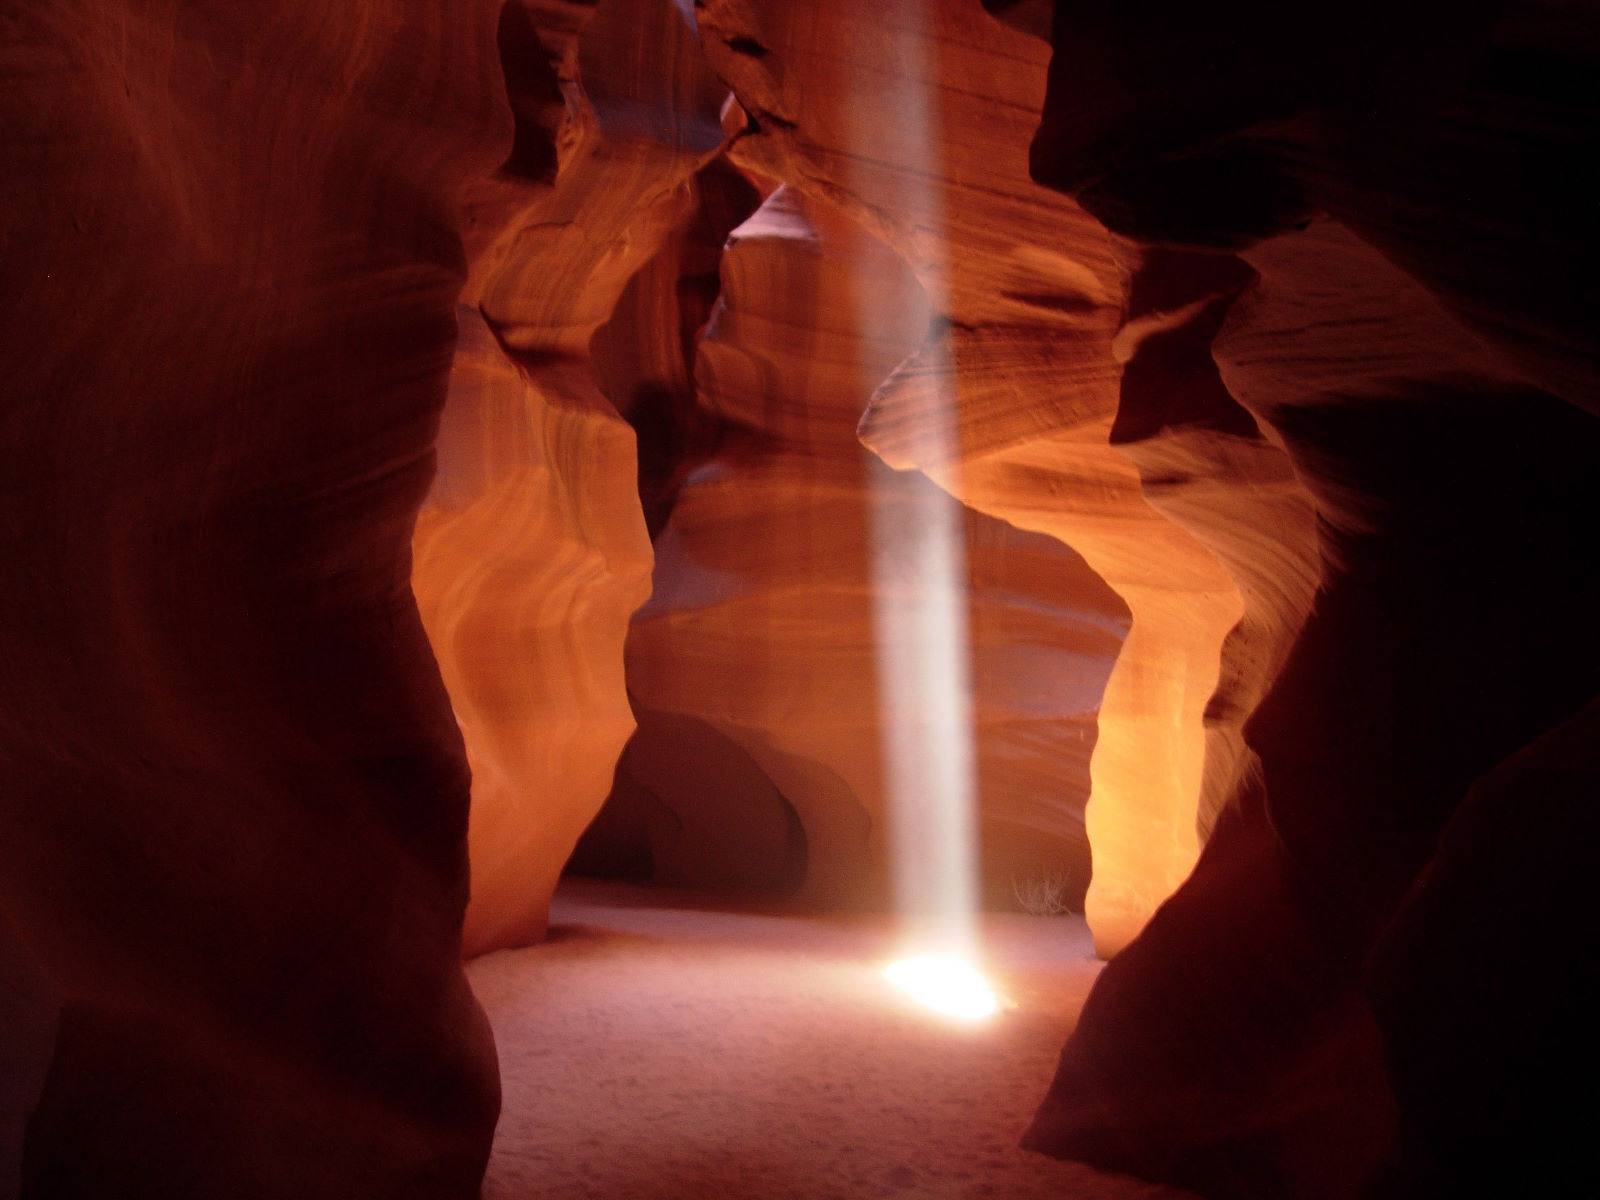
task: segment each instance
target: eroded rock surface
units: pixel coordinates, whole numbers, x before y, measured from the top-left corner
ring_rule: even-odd
[[[0,622],[0,920],[62,1007],[21,1169],[29,1197],[475,1196],[499,1100],[492,1043],[460,969],[468,785],[463,748],[409,589],[411,524],[429,482],[463,273],[456,219],[462,184],[491,170],[510,142],[494,47],[496,6],[418,4],[48,3],[9,4],[0,20],[0,206],[5,226],[0,274],[0,456]]]
[[[1216,6],[1077,3],[530,0],[451,7],[24,0],[0,16],[3,246],[0,571],[0,955],[7,1022],[0,1172],[36,1196],[473,1196],[497,1104],[492,1052],[458,955],[538,938],[554,873],[602,796],[628,728],[621,649],[656,547],[655,597],[629,635],[640,734],[617,776],[629,847],[672,881],[793,884],[834,903],[876,889],[882,869],[868,496],[946,493],[972,564],[984,851],[992,889],[1085,852],[1077,815],[1087,765],[1095,877],[1089,908],[1106,967],[1028,1139],[1038,1149],[1234,1197],[1556,1193],[1584,1174],[1585,1129],[1564,1097],[1593,1077],[1586,1025],[1600,995],[1585,929],[1600,661],[1595,533],[1600,375],[1592,205],[1577,186],[1600,120],[1594,14],[1558,0],[1354,5],[1320,15],[1250,0]],[[1127,618],[1092,738],[1090,709]],[[766,199],[724,259],[720,239]]]
[[[856,11],[799,3],[751,5],[710,0],[699,8],[705,50],[750,115],[750,128],[733,146],[733,159],[845,208],[897,250],[918,276],[939,316],[920,351],[879,390],[860,428],[863,442],[893,467],[920,470],[975,509],[1070,544],[1131,609],[1132,625],[1101,702],[1087,818],[1095,865],[1087,912],[1102,953],[1120,949],[1187,874],[1227,784],[1206,782],[1206,706],[1218,684],[1223,640],[1244,612],[1240,591],[1214,551],[1147,499],[1134,458],[1112,443],[1120,371],[1114,344],[1128,288],[1109,237],[1081,208],[1030,181],[1022,152],[1043,99],[1047,48],[966,3],[895,3]],[[1218,459],[1191,448],[1175,470],[1158,464],[1168,508],[1192,482],[1200,504],[1207,477],[1242,464],[1280,490],[1287,476],[1281,456],[1255,438],[1235,438]],[[1234,655],[1235,690],[1259,689],[1270,658]],[[947,445],[932,436],[948,398],[953,399],[957,434]]]
[[[623,680],[622,646],[631,612],[648,596],[650,553],[634,488],[633,432],[601,399],[592,404],[564,403],[550,392],[552,375],[577,392],[590,383],[580,366],[560,375],[546,367],[535,381],[509,358],[474,308],[462,308],[462,330],[439,440],[439,472],[416,525],[413,579],[426,628],[466,742],[473,783],[469,846],[473,886],[466,937],[467,954],[541,939],[549,894],[577,837],[609,788],[616,756],[634,727]]]
[[[628,678],[642,727],[620,775],[630,790],[616,802],[633,805],[647,825],[650,797],[679,819],[653,818],[656,876],[681,885],[721,881],[710,867],[720,842],[760,877],[750,847],[765,845],[773,885],[795,875],[786,809],[764,794],[771,786],[794,809],[804,836],[802,898],[821,903],[883,902],[890,792],[881,760],[885,723],[901,718],[880,692],[879,639],[915,637],[914,629],[875,617],[874,593],[893,585],[874,558],[895,556],[894,531],[933,503],[954,509],[968,570],[979,852],[989,902],[1014,905],[1013,887],[1054,875],[1068,881],[1061,902],[1080,903],[1089,868],[1081,821],[1096,703],[1125,627],[1125,609],[1070,548],[958,505],[918,474],[892,471],[860,447],[856,428],[871,391],[924,339],[930,311],[918,279],[893,251],[828,204],[783,188],[733,234],[723,261],[723,296],[695,363],[701,405],[744,436],[689,477],[658,540],[654,593],[629,633]],[[699,800],[682,787],[716,752],[680,728],[683,716],[707,723],[762,768],[736,791],[731,765]]]
[[[1384,38],[1307,29],[1297,17],[1251,5],[1178,13],[1167,33],[1097,6],[1057,5],[1056,60],[1033,168],[1139,242],[1232,251],[1256,276],[1227,307],[1210,348],[1223,386],[1287,452],[1316,507],[1321,583],[1309,618],[1243,733],[1260,769],[1242,777],[1190,879],[1098,982],[1029,1139],[1035,1147],[1189,1185],[1213,1196],[1424,1196],[1558,1189],[1562,1174],[1584,1170],[1562,1093],[1596,988],[1569,850],[1594,819],[1573,788],[1597,763],[1579,749],[1600,675],[1593,612],[1600,597],[1593,524],[1600,431],[1594,420],[1593,241],[1573,207],[1569,173],[1600,106],[1576,64],[1596,46],[1593,18],[1563,6],[1413,6],[1384,16]],[[1517,959],[1489,953],[1524,941],[1539,955],[1524,983]]]
[[[692,175],[721,145],[720,107],[726,91],[701,63],[691,28],[671,0],[640,4],[513,0],[500,16],[499,47],[517,124],[512,153],[500,170],[474,187],[466,207],[470,278],[463,299],[470,305],[441,435],[439,476],[418,523],[414,587],[465,738],[473,774],[470,846],[473,881],[465,938],[469,954],[533,942],[543,937],[550,893],[574,844],[608,792],[616,759],[633,726],[623,683],[622,648],[629,614],[647,597],[651,554],[638,496],[632,431],[603,393],[588,346],[633,277],[693,207]]]

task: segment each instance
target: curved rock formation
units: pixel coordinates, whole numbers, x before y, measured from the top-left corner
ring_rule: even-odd
[[[1596,767],[1580,745],[1600,676],[1594,621],[1600,578],[1593,549],[1600,428],[1594,420],[1593,241],[1569,200],[1580,129],[1594,130],[1600,95],[1576,64],[1597,33],[1591,17],[1552,5],[1453,8],[1424,4],[1385,14],[1385,38],[1309,35],[1294,18],[1249,5],[1180,18],[1157,38],[1147,21],[1063,3],[1055,12],[1056,62],[1033,167],[1142,242],[1230,248],[1257,276],[1227,308],[1211,348],[1223,385],[1287,451],[1317,508],[1322,582],[1310,617],[1244,733],[1261,769],[1243,777],[1192,877],[1098,982],[1029,1138],[1040,1149],[1194,1186],[1209,1196],[1427,1196],[1549,1189],[1585,1166],[1560,1094],[1597,993],[1592,962],[1569,915],[1584,907],[1567,846],[1593,823],[1574,781]],[[1487,952],[1528,938],[1541,954],[1524,988],[1515,961]]]
[[[702,862],[715,842],[771,845],[772,884],[787,877],[784,809],[756,796],[709,821],[700,810],[729,796],[694,800],[680,787],[705,743],[686,737],[664,715],[693,716],[741,747],[797,814],[805,839],[804,898],[835,904],[882,897],[887,786],[879,763],[886,707],[878,694],[874,554],[894,551],[874,542],[874,504],[911,513],[931,483],[889,470],[859,448],[856,426],[870,392],[924,337],[929,315],[922,289],[900,258],[844,215],[784,188],[735,232],[723,260],[724,294],[695,363],[701,404],[744,435],[689,478],[658,541],[654,594],[635,622],[628,643],[628,683],[644,720],[623,770],[635,807],[649,791],[678,819],[655,818],[657,875],[681,883],[717,881],[681,866],[698,836]],[[1061,544],[970,511],[961,515],[969,567],[980,852],[990,902],[1013,903],[1012,884],[1056,873],[1076,878],[1064,901],[1078,901],[1089,865],[1080,821],[1095,705],[1123,629],[1121,605],[1075,555]]]
[[[1131,457],[1110,444],[1120,375],[1113,347],[1126,287],[1105,231],[1078,207],[1030,181],[1022,152],[1043,96],[1047,54],[1040,43],[1000,25],[971,3],[899,3],[846,13],[800,2],[751,6],[710,0],[699,7],[705,50],[751,116],[750,129],[732,146],[734,160],[839,204],[894,246],[917,273],[940,316],[923,348],[877,394],[860,430],[864,443],[895,468],[918,468],[968,505],[1025,529],[1046,533],[1072,546],[1130,608],[1133,623],[1101,702],[1087,818],[1095,863],[1087,910],[1102,954],[1124,946],[1191,869],[1197,851],[1202,795],[1217,797],[1226,787],[1203,784],[1206,705],[1217,685],[1223,640],[1243,612],[1238,588],[1208,546],[1147,501]],[[925,435],[940,423],[945,396],[954,397],[957,432],[949,453]]]
[[[544,933],[549,897],[565,860],[608,791],[616,758],[633,727],[623,684],[622,649],[629,613],[647,598],[650,551],[639,506],[631,431],[602,393],[588,346],[631,280],[692,207],[691,176],[720,146],[723,89],[700,63],[692,32],[670,0],[637,5],[515,0],[501,12],[499,44],[517,124],[512,153],[499,172],[476,187],[467,205],[471,275],[465,297],[482,314],[468,313],[441,436],[439,477],[418,525],[413,584],[463,732],[473,772],[470,848],[473,883],[465,936],[468,954],[537,941]]]
[[[622,647],[630,614],[648,596],[650,553],[634,488],[633,433],[596,393],[586,372],[541,370],[537,383],[511,361],[475,311],[466,308],[439,440],[439,472],[416,526],[413,579],[422,614],[467,746],[473,781],[469,847],[473,885],[465,936],[467,954],[542,939],[549,896],[573,845],[609,788],[616,756],[634,728],[623,681]],[[550,383],[554,376],[592,404],[567,403]]]
[[[494,51],[495,5],[361,4],[28,2],[6,6],[0,111],[4,398],[1,402],[0,611],[0,910],[61,1014],[22,1166],[27,1196],[473,1197],[487,1155],[498,1095],[491,1036],[460,971],[468,783],[462,745],[409,589],[411,523],[428,485],[463,272],[456,213],[463,182],[490,171],[510,140]]]
[[[874,889],[882,866],[869,496],[958,504],[972,574],[982,830],[993,901],[1021,874],[1081,858],[1080,797],[1096,863],[1089,910],[1106,966],[1027,1140],[1041,1150],[1248,1200],[1562,1193],[1587,1174],[1588,1020],[1600,997],[1587,928],[1599,683],[1600,243],[1582,176],[1600,127],[1600,25],[1591,6],[1554,0],[1112,5],[1104,0],[895,0],[868,6],[785,0],[520,0],[490,4],[19,0],[0,14],[0,481],[0,1187],[35,1197],[472,1197],[498,1103],[492,1047],[459,955],[539,937],[554,873],[602,796],[628,728],[622,648],[656,545],[655,596],[627,636],[640,724],[600,833],[669,880],[800,888],[836,904]],[[1092,737],[1096,685],[1127,626]]]

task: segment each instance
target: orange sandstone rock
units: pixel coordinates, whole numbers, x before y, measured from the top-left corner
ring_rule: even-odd
[[[628,683],[642,715],[640,732],[623,765],[624,797],[648,828],[658,876],[679,883],[733,882],[709,875],[708,845],[745,845],[744,882],[756,882],[781,883],[797,873],[784,801],[804,834],[803,897],[835,904],[880,895],[887,864],[888,793],[881,756],[885,722],[893,720],[880,693],[876,639],[914,636],[910,628],[874,622],[874,589],[887,586],[873,556],[897,552],[874,527],[874,512],[890,528],[930,502],[959,507],[917,474],[893,472],[859,447],[855,428],[870,392],[926,335],[929,308],[914,274],[887,246],[827,205],[784,188],[733,234],[723,261],[724,295],[696,360],[701,404],[747,431],[743,450],[723,453],[689,478],[658,541],[654,595],[635,621],[628,643]],[[1054,874],[1070,877],[1062,901],[1076,902],[1088,871],[1081,816],[1096,700],[1125,625],[1122,606],[1076,555],[1059,543],[967,509],[958,515],[969,573],[980,852],[989,902],[1014,904],[1013,886]],[[730,763],[716,788],[685,788],[684,780],[704,777],[710,754]],[[743,751],[716,751],[706,733],[690,735],[689,717]],[[731,771],[746,757],[761,770],[740,786]]]
[[[623,684],[622,649],[628,614],[647,597],[650,549],[639,504],[632,433],[602,392],[587,348],[635,273],[666,239],[691,201],[690,176],[721,145],[720,109],[726,92],[700,63],[692,32],[671,0],[635,5],[514,0],[501,13],[500,46],[517,123],[512,156],[469,197],[469,313],[441,434],[440,474],[418,525],[413,582],[468,748],[474,779],[470,844],[474,886],[464,939],[469,954],[542,938],[551,889],[573,846],[608,791],[613,765],[632,727]]]
[[[792,2],[752,6],[713,0],[699,10],[707,52],[752,117],[751,129],[733,146],[735,160],[841,205],[900,252],[930,294],[938,317],[923,347],[881,387],[861,425],[862,442],[893,467],[919,469],[968,505],[1022,528],[1047,533],[1072,546],[1129,607],[1133,623],[1101,702],[1087,818],[1095,865],[1087,912],[1102,954],[1125,946],[1194,863],[1206,749],[1205,708],[1218,682],[1223,640],[1244,611],[1237,585],[1205,543],[1150,503],[1130,456],[1111,444],[1120,372],[1112,341],[1121,321],[1125,287],[1105,231],[1077,206],[1030,181],[1023,149],[1044,94],[1046,48],[966,3],[903,3],[855,11]],[[954,398],[957,433],[948,451],[928,437],[947,395]]]
[[[541,939],[549,896],[573,844],[609,788],[614,761],[634,725],[625,694],[621,648],[630,614],[648,595],[650,553],[634,487],[632,431],[600,401],[588,407],[560,402],[547,367],[536,384],[508,356],[473,309],[465,309],[438,446],[439,472],[414,534],[414,580],[425,625],[467,745],[473,780],[469,848],[474,891],[467,915],[467,954]],[[569,394],[592,386],[585,371],[569,371]]]

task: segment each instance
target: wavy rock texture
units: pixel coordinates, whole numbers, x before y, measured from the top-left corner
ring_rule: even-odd
[[[1231,1196],[1424,1196],[1555,1190],[1585,1163],[1563,1089],[1593,1061],[1575,1052],[1598,992],[1571,847],[1592,829],[1593,702],[1600,681],[1594,524],[1597,452],[1592,239],[1570,191],[1582,135],[1600,115],[1591,56],[1600,39],[1591,14],[1560,6],[1451,7],[1423,4],[1381,14],[1383,38],[1343,25],[1311,35],[1293,16],[1249,5],[1180,13],[1159,37],[1147,20],[1059,4],[1051,85],[1033,168],[1139,242],[1233,250],[1249,281],[1223,311],[1210,348],[1223,386],[1287,452],[1317,511],[1321,584],[1312,613],[1244,732],[1259,769],[1244,776],[1189,881],[1099,979],[1028,1140],[1038,1148]],[[1488,946],[1526,946],[1530,960],[1489,959]]]
[[[1113,346],[1128,286],[1104,229],[1075,205],[1030,181],[1022,152],[1044,96],[1046,48],[966,3],[897,3],[857,12],[793,2],[754,6],[711,0],[699,8],[707,53],[751,116],[751,128],[733,145],[734,160],[845,207],[899,251],[917,274],[941,318],[919,353],[878,392],[862,425],[863,442],[895,468],[918,468],[968,505],[1018,526],[1054,536],[1075,548],[1131,609],[1132,626],[1102,699],[1087,818],[1095,865],[1087,912],[1102,954],[1124,946],[1194,865],[1200,826],[1208,826],[1239,765],[1218,760],[1216,781],[1205,780],[1207,704],[1218,684],[1223,640],[1244,613],[1240,589],[1204,541],[1167,515],[1186,490],[1202,505],[1208,480],[1242,464],[1281,490],[1286,474],[1281,456],[1252,436],[1189,451],[1180,469],[1158,461],[1174,444],[1144,457],[1161,485],[1147,498],[1133,456],[1112,445],[1120,370]],[[1260,691],[1273,651],[1232,657],[1233,691]],[[954,399],[957,435],[948,449],[930,436],[948,396]],[[1236,740],[1241,712],[1223,714]]]
[[[467,746],[473,781],[469,846],[473,886],[465,934],[467,954],[541,939],[550,893],[576,839],[609,789],[616,756],[634,728],[623,681],[622,647],[630,614],[648,595],[650,553],[634,487],[633,433],[604,403],[562,404],[550,381],[562,378],[546,367],[535,383],[509,359],[475,310],[466,309],[439,441],[439,473],[417,523],[413,586]],[[594,386],[587,371],[567,373],[569,395]]]
[[[0,905],[44,1013],[60,999],[58,1030],[21,1168],[30,1197],[475,1196],[499,1096],[490,1034],[460,971],[468,787],[463,749],[408,586],[410,527],[429,482],[463,272],[455,215],[463,182],[491,171],[509,139],[494,52],[494,5],[235,3],[11,3],[0,18],[3,256],[0,272],[1,478],[0,571]]]
[[[1205,708],[1205,765],[1200,802],[1200,831],[1206,837],[1242,789],[1251,785],[1260,764],[1244,736],[1244,725],[1277,675],[1309,613],[1323,572],[1313,499],[1272,424],[1262,425],[1229,391],[1212,356],[1212,343],[1235,298],[1256,279],[1248,264],[1228,256],[1141,249],[1120,239],[1116,245],[1128,279],[1127,308],[1114,347],[1124,366],[1111,441],[1137,466],[1145,501],[1206,546],[1226,568],[1243,601],[1243,611],[1222,645],[1218,683]]]
[[[628,678],[642,724],[620,774],[631,821],[612,813],[612,843],[646,826],[657,876],[678,883],[802,883],[802,897],[834,904],[881,898],[886,862],[887,786],[879,756],[886,710],[878,691],[873,589],[884,585],[874,566],[876,519],[890,529],[932,500],[956,508],[969,566],[981,856],[990,901],[1012,903],[1012,882],[1070,874],[1065,901],[1079,900],[1088,865],[1081,821],[1095,704],[1126,624],[1122,605],[1066,546],[958,506],[919,475],[893,472],[861,450],[855,430],[870,391],[924,338],[930,310],[917,279],[892,251],[828,205],[783,188],[733,234],[723,261],[723,297],[695,362],[700,401],[718,420],[746,431],[743,440],[689,477],[657,542],[656,590],[628,637]],[[739,855],[712,852],[738,843]]]
[[[619,844],[670,880],[796,886],[832,903],[875,891],[883,868],[867,496],[947,496],[971,562],[985,864],[992,890],[1084,853],[1077,815],[1090,743],[1091,917],[1106,966],[1027,1140],[1036,1148],[1234,1198],[1563,1194],[1588,1173],[1589,1024],[1600,998],[1588,928],[1599,677],[1600,252],[1583,177],[1600,123],[1600,29],[1591,6],[1543,0],[1120,5],[1070,0],[972,0],[837,5],[788,0],[520,0],[499,4],[19,0],[0,14],[0,353],[9,385],[0,404],[0,989],[0,1184],[36,1197],[472,1197],[498,1104],[493,1049],[458,958],[539,934],[554,872],[601,797],[628,728],[621,649],[657,543],[656,594],[628,637],[640,729],[618,772]],[[721,237],[767,200],[724,258]]]
[[[470,847],[474,883],[465,936],[469,955],[542,938],[550,894],[572,847],[608,792],[616,758],[633,727],[623,683],[622,650],[629,615],[648,595],[650,549],[639,505],[632,432],[600,390],[588,343],[616,306],[630,279],[672,233],[692,203],[691,176],[723,142],[718,113],[726,92],[703,67],[682,13],[667,0],[645,4],[513,1],[500,15],[499,44],[517,124],[511,157],[469,199],[470,304],[476,304],[455,370],[442,437],[439,477],[418,524],[413,584],[467,744],[473,775]]]

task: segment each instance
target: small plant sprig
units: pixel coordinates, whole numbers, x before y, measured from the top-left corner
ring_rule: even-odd
[[[1042,916],[1062,915],[1072,911],[1068,898],[1074,894],[1074,873],[1069,869],[1064,868],[1024,879],[1012,878],[1014,895],[1021,910],[1031,915]]]

